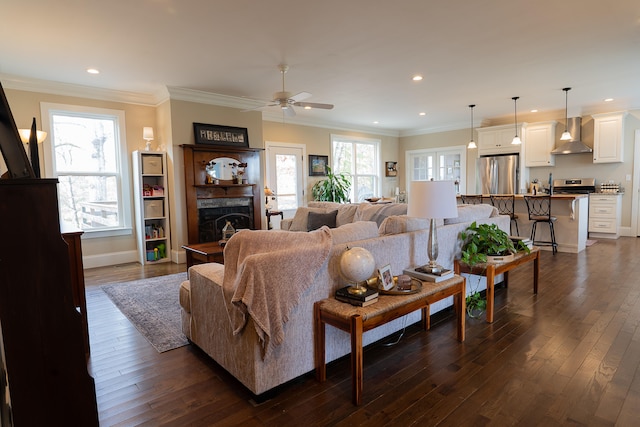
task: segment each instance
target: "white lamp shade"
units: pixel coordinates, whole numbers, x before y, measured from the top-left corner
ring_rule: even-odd
[[[153,128],[151,127],[143,127],[143,139],[148,140],[152,140],[154,139],[154,135]]]
[[[559,139],[563,141],[567,140],[571,140],[572,138],[570,132],[566,131],[564,133],[563,131],[561,138]]]
[[[468,144],[467,148],[470,149],[476,149],[477,147],[477,143],[476,145],[475,141],[471,140]]]
[[[515,145],[519,145],[523,143],[522,142],[521,139],[517,136],[515,136],[512,141],[511,144]]]
[[[18,132],[19,130],[20,137],[23,143],[29,143],[30,139],[31,131],[31,129],[19,129]],[[45,139],[47,135],[47,133],[43,131],[37,130],[37,141],[38,143],[42,143]]]
[[[410,191],[407,215],[413,217],[418,217],[432,219],[436,219],[453,218],[458,216],[456,197],[455,186],[453,181],[412,181],[410,185]]]

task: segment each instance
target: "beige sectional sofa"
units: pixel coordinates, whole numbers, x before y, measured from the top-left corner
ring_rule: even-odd
[[[404,268],[427,263],[428,220],[393,214],[381,219],[380,210],[403,210],[406,206],[381,205],[376,209],[351,205],[317,205],[312,208],[323,211],[346,210],[336,215],[342,222],[339,227],[330,229],[325,226],[310,233],[278,230],[240,231],[229,241],[225,250],[225,265],[213,263],[193,266],[189,271],[189,279],[181,286],[182,328],[186,336],[257,396],[314,369],[313,336],[313,302],[332,296],[335,290],[347,284],[339,272],[339,259],[347,247],[363,247],[372,253],[379,268],[389,264],[394,275],[401,274]],[[472,222],[493,223],[508,232],[510,223],[509,216],[502,216],[490,205],[460,205],[458,218],[447,219],[438,227],[439,263],[451,269],[454,257],[459,251],[458,234]],[[315,271],[306,271],[304,262],[287,263],[287,269],[270,268],[287,257],[283,244],[289,240],[299,247],[305,236],[314,241],[329,242],[328,250],[314,267]],[[264,337],[274,325],[272,319],[253,318],[252,312],[260,311],[245,304],[274,308],[284,301],[268,299],[286,289],[294,304],[283,312],[278,311],[279,318],[286,319],[280,326],[281,342],[271,336],[266,349]],[[326,335],[326,362],[332,361],[350,352],[349,335],[329,326]],[[365,346],[420,320],[420,313],[416,312],[363,334]],[[230,272],[236,275],[240,272],[251,281],[251,295],[235,295]],[[301,215],[290,222],[289,228],[307,228]],[[430,308],[432,314],[451,305],[449,298]],[[297,276],[305,271],[311,279],[307,284],[288,279]],[[232,310],[238,310],[246,323],[240,328],[229,320],[240,315]],[[260,290],[268,301],[255,301]],[[270,251],[270,240],[274,241],[277,247]],[[230,254],[238,255],[238,259],[231,259]],[[352,212],[351,222],[345,222]],[[278,291],[263,292],[266,288]],[[374,219],[369,221],[357,218]]]

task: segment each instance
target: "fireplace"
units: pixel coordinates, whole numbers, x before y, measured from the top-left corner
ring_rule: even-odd
[[[198,213],[198,227],[199,243],[220,241],[222,237],[222,230],[228,220],[236,231],[243,229],[254,229],[253,214],[253,202],[252,198],[216,198],[214,199],[202,199],[197,201]]]
[[[264,198],[261,191],[262,186],[260,182],[260,149],[206,145],[207,144],[192,145],[182,145],[184,158],[185,184],[188,242],[190,244],[220,241],[222,237],[222,230],[228,219],[235,229],[262,229],[263,202]],[[208,180],[206,166],[212,162],[247,164],[244,168],[243,183],[238,183],[229,176],[217,176],[213,184]]]

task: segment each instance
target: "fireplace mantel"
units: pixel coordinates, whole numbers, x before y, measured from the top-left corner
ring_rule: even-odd
[[[238,203],[238,218],[247,217],[247,204],[249,208],[249,224],[243,223],[242,226],[254,229],[261,229],[261,211],[260,161],[259,154],[262,149],[201,145],[186,145],[181,145],[184,151],[185,189],[187,209],[188,235],[188,244],[203,243],[214,240],[211,232],[202,232],[200,221],[200,210],[203,206],[216,205],[215,203],[203,203],[203,201],[215,199],[242,200],[248,200],[248,203]],[[207,175],[205,167],[210,160],[225,157],[233,159],[240,163],[246,163],[244,178],[248,182],[244,184],[238,184],[230,180],[219,180],[214,184],[207,184]]]

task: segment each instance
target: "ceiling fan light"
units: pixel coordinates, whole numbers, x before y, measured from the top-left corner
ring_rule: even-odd
[[[562,134],[560,140],[565,141],[567,141],[572,139],[572,135],[566,129]]]

